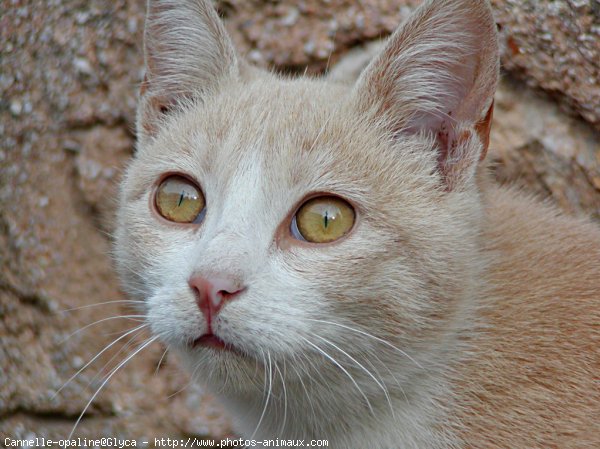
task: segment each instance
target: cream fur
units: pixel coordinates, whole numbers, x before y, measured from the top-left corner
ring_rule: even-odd
[[[498,77],[498,54],[493,19],[486,1],[427,1],[397,33],[353,87],[318,79],[286,79],[253,69],[240,62],[216,15],[203,0],[150,1],[146,37],[147,80],[142,90],[138,119],[138,149],[122,184],[115,249],[118,268],[129,294],[145,300],[148,319],[154,332],[186,361],[195,377],[218,393],[236,420],[238,430],[245,438],[327,438],[333,448],[464,448],[596,447],[599,411],[600,229],[583,219],[565,217],[516,191],[492,186],[479,159],[483,149],[474,127],[490,106]],[[335,193],[354,204],[358,221],[352,233],[337,242],[322,246],[301,244],[288,234],[290,217],[306,196],[315,192]],[[248,289],[221,310],[214,331],[246,356],[204,348],[190,349],[188,345],[207,328],[187,281],[192,276],[226,273]],[[178,226],[159,219],[151,206],[154,186],[165,172],[184,172],[200,184],[207,200],[206,218],[199,226]]]

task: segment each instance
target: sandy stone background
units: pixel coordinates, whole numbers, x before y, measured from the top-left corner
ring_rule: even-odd
[[[124,165],[134,150],[134,115],[138,85],[142,77],[141,50],[145,1],[139,0],[0,0],[0,447],[6,438],[65,438],[79,414],[113,368],[149,336],[143,333],[124,334],[142,323],[121,292],[110,261],[111,227],[117,184]],[[571,214],[588,214],[600,223],[600,0],[560,0],[552,1],[492,0],[502,41],[503,80],[496,99],[496,114],[489,157],[498,182],[516,182]],[[232,0],[216,2],[241,53],[256,64],[287,73],[322,73],[350,52],[354,67],[362,57],[361,45],[389,34],[419,1],[415,0],[307,0],[303,1]],[[120,370],[97,396],[74,433],[80,437],[115,436],[149,441],[152,448],[154,437],[220,437],[230,434],[230,423],[216,403],[177,368],[177,361],[155,343]],[[109,343],[122,337],[56,394],[60,387]]]

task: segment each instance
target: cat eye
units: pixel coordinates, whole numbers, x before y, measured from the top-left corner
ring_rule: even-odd
[[[328,243],[337,240],[347,234],[352,228],[355,221],[355,214],[354,210],[350,204],[341,198],[330,196],[324,196],[311,199],[305,202],[298,210],[292,221],[291,232],[296,238],[310,242],[317,243]]]
[[[155,203],[157,211],[167,220],[178,223],[188,223],[199,222],[201,215],[205,208],[205,199],[199,187],[191,181],[183,176],[174,175],[168,177],[161,182],[155,194]]]

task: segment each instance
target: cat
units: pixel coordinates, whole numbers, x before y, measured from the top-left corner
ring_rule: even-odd
[[[500,187],[490,180],[485,160],[499,66],[498,40],[490,5],[486,0],[426,0],[395,32],[353,86],[308,76],[292,79],[254,68],[239,56],[209,0],[149,0],[145,34],[145,78],[141,87],[137,121],[137,151],[125,174],[120,193],[115,248],[117,269],[130,296],[145,301],[145,314],[155,335],[180,356],[198,381],[212,389],[234,418],[237,433],[248,439],[327,439],[332,449],[600,447],[600,228],[587,219],[563,216],[552,207],[511,187]]]

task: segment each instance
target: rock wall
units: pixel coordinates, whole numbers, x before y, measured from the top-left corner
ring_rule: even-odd
[[[114,367],[149,336],[145,329],[129,334],[124,333],[143,324],[121,292],[110,262],[110,232],[119,175],[134,146],[133,124],[137,88],[142,76],[141,41],[145,1],[123,0],[0,0],[0,357],[0,437],[24,438],[34,436],[65,438],[80,413]],[[493,0],[503,44],[504,78],[496,99],[496,114],[490,154],[497,180],[515,182],[555,203],[569,213],[587,213],[600,222],[600,5],[598,1],[560,0],[552,2]],[[282,71],[320,73],[336,64],[351,48],[360,60],[360,45],[390,33],[418,1],[403,0],[323,1],[222,0],[217,4],[240,51],[256,64]],[[193,385],[159,344],[152,344],[113,376],[94,400],[74,433],[80,437],[113,436],[144,439],[169,436],[228,436],[230,424],[213,399]],[[69,379],[92,359],[91,365],[55,394]]]

